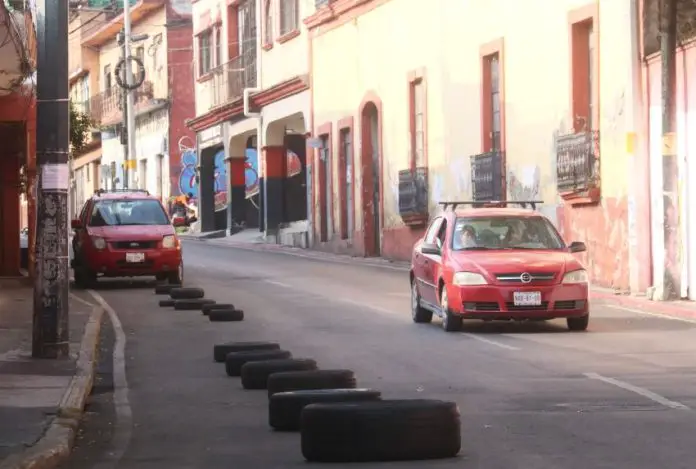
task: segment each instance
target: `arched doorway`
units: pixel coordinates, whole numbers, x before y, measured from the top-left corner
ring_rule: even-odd
[[[381,255],[381,159],[381,126],[379,108],[371,101],[364,105],[361,115],[361,131],[362,203],[363,213],[365,256],[377,256]]]

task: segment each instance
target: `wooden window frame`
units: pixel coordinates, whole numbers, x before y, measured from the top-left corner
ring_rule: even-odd
[[[276,41],[281,44],[287,42],[300,35],[300,29],[299,31],[301,21],[300,14],[300,0],[278,0],[278,18],[277,22],[278,28],[278,36]],[[286,31],[283,27],[284,7],[288,2],[292,2],[295,10],[295,24]]]
[[[599,70],[600,65],[599,20],[598,4],[593,4],[573,10],[568,13],[570,76],[570,110],[572,127],[575,132],[597,130],[599,126],[600,95]],[[591,78],[589,74],[590,49],[589,45],[588,28],[592,28],[594,36],[594,49],[592,58],[594,66]],[[586,122],[581,117],[590,116],[590,126],[586,126]],[[594,94],[594,103],[591,102]],[[590,90],[590,80],[592,88]]]
[[[355,143],[354,126],[354,116],[349,116],[338,121],[337,128],[339,138],[338,145],[338,184],[340,215],[339,218],[341,239],[348,240],[353,238],[353,234],[349,232],[348,219],[348,190],[347,175],[351,180],[351,186],[353,189],[353,225],[355,222],[355,152],[354,147]],[[351,170],[349,176],[347,167],[348,157],[343,142],[343,136],[346,131],[349,133],[350,141]]]
[[[267,51],[273,49],[274,35],[274,21],[273,8],[276,3],[272,0],[264,0],[262,31],[263,35],[263,43],[262,48]]]
[[[408,101],[409,105],[408,112],[410,140],[409,162],[411,171],[415,171],[418,164],[416,150],[417,137],[416,120],[416,86],[422,86],[423,96],[423,103],[422,116],[423,122],[422,141],[422,167],[428,168],[428,124],[428,93],[425,67],[408,72]]]
[[[326,203],[326,213],[330,215],[331,226],[327,221],[321,220],[319,224],[319,237],[322,242],[328,242],[335,231],[334,227],[335,223],[333,213],[333,186],[327,187],[326,183],[329,177],[333,183],[333,167],[332,163],[333,147],[333,124],[329,122],[317,127],[316,137],[320,139],[327,138],[329,158],[324,166],[321,162],[321,153],[323,147],[317,149],[316,156],[316,165],[317,169],[316,173],[318,181],[316,185],[318,194],[317,201],[319,213],[321,217],[322,202]],[[322,232],[324,227],[326,227],[326,233]]]
[[[480,111],[481,133],[481,153],[493,151],[492,137],[493,125],[492,80],[490,69],[490,59],[497,55],[498,63],[498,85],[500,128],[500,135],[499,148],[495,149],[501,153],[501,193],[506,197],[507,191],[506,177],[507,173],[506,151],[506,121],[505,88],[505,49],[504,38],[501,37],[480,46],[479,52],[481,72],[481,107]]]
[[[214,37],[213,28],[210,27],[198,33],[196,41],[196,46],[198,57],[198,74],[199,78],[209,75],[213,68]],[[203,53],[203,39],[208,38],[208,45],[209,68],[204,70]]]

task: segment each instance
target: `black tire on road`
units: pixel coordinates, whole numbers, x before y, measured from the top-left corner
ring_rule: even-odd
[[[242,366],[241,373],[241,381],[244,389],[252,389],[259,390],[267,388],[268,377],[274,373],[290,371],[304,371],[317,369],[317,364],[315,360],[298,358],[299,359],[281,359],[249,362]]]
[[[183,299],[175,300],[174,309],[177,310],[200,310],[203,305],[215,304],[215,300],[209,299],[197,298],[199,299]]]
[[[204,297],[205,293],[202,288],[182,287],[178,287],[171,289],[170,294],[171,299],[199,299]]]
[[[208,312],[207,316],[211,322],[223,322],[242,321],[244,318],[244,312],[245,311],[231,308],[226,308],[224,309],[215,309]]]
[[[201,309],[201,310],[203,314],[207,316],[210,311],[220,309],[234,309],[234,305],[233,304],[225,303],[215,303],[217,304],[203,305]]]
[[[226,357],[229,353],[245,351],[259,350],[280,350],[280,344],[272,342],[262,342],[259,341],[255,342],[232,342],[214,345],[213,350],[214,361],[220,363],[225,362]]]
[[[586,331],[589,325],[589,314],[581,317],[567,318],[567,324],[569,331],[580,332]]]
[[[267,389],[269,398],[275,393],[306,390],[333,389],[347,389],[356,388],[357,382],[353,370],[311,370],[309,371],[301,371],[281,372],[272,374],[268,379]]]
[[[225,359],[225,367],[227,375],[237,377],[241,375],[241,369],[244,364],[255,361],[259,361],[281,359],[287,359],[292,358],[292,355],[289,351],[277,349],[279,350],[258,350],[235,352],[228,353]]]
[[[177,300],[167,299],[165,300],[160,300],[159,302],[159,306],[162,307],[172,307],[175,305],[176,301]]]
[[[310,404],[304,408],[301,415],[301,446],[303,455],[309,462],[357,462],[423,460],[455,457],[461,449],[461,431],[460,414],[456,403],[436,400],[385,400],[373,402],[331,403]]]
[[[182,286],[180,285],[159,285],[155,286],[155,294],[160,295],[169,295],[172,289],[175,288],[179,288]]]
[[[372,401],[381,400],[381,391],[369,389],[316,389],[314,390],[307,390],[275,393],[269,398],[269,426],[278,431],[298,431],[300,427],[301,414],[303,409],[310,404],[336,402],[351,402]]]

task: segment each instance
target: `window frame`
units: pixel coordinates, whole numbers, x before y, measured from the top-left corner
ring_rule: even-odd
[[[198,63],[198,67],[199,78],[209,74],[212,70],[214,68],[213,63],[213,42],[214,41],[213,28],[211,27],[198,34],[196,42],[197,43]],[[205,67],[206,63],[204,59],[207,59],[207,68]],[[207,40],[207,49],[204,44]]]
[[[279,27],[278,34],[280,38],[299,30],[300,17],[299,10],[299,0],[279,0],[278,7],[279,15],[278,21]],[[284,24],[287,18],[286,14],[292,15],[290,18],[290,24]]]

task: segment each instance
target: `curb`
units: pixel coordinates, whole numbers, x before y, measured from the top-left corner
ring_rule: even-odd
[[[77,370],[59,405],[57,416],[37,443],[21,452],[10,456],[0,463],[0,469],[52,469],[69,456],[71,452],[87,398],[90,394],[92,388],[98,356],[99,337],[104,309],[99,306],[93,306],[81,343],[79,354],[76,362]]]
[[[619,295],[593,290],[591,293],[591,299],[600,299],[617,306],[634,309],[644,313],[667,318],[690,320],[696,320],[696,307],[690,307],[691,303],[676,301],[668,301],[666,302],[654,301],[644,298],[627,295]]]

